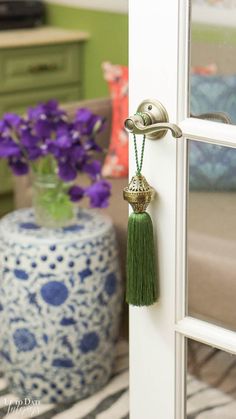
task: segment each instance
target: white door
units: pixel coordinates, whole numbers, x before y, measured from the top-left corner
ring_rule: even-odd
[[[236,125],[190,117],[189,108],[190,95],[189,90],[190,79],[189,70],[191,61],[189,52],[192,48],[189,39],[191,18],[190,7],[191,2],[197,20],[206,20],[198,25],[206,24],[212,28],[209,37],[214,53],[209,45],[204,54],[201,35],[196,31],[196,44],[199,50],[199,62],[194,63],[198,73],[195,77],[203,80],[206,75],[213,77],[210,82],[227,80],[231,85],[231,92],[234,88],[233,70],[225,72],[214,64],[222,52],[223,44],[217,49],[212,39],[221,36],[214,31],[214,27],[234,25],[236,12],[234,2],[199,0],[149,0],[143,1],[129,0],[129,21],[130,115],[134,114],[138,106],[144,99],[151,98],[159,100],[168,112],[170,121],[179,125],[183,133],[182,139],[174,139],[169,132],[162,140],[146,142],[143,172],[149,182],[157,190],[157,198],[149,207],[155,229],[160,282],[160,301],[149,307],[142,308],[130,307],[130,419],[178,419],[191,418],[212,419],[216,418],[229,419],[236,418],[236,409],[227,416],[223,411],[216,412],[214,403],[222,409],[231,396],[215,386],[207,379],[203,382],[198,375],[192,383],[192,370],[187,370],[187,356],[193,350],[193,364],[201,353],[205,353],[213,347],[221,349],[215,353],[227,364],[226,358],[236,354],[236,325],[230,319],[236,316],[231,302],[236,299],[236,266],[234,261],[236,252],[236,226],[233,215],[236,211],[235,186],[230,184],[235,175],[236,162],[226,174],[226,185],[214,169],[225,171],[225,167],[231,164],[236,152]],[[188,406],[188,417],[186,411],[186,394],[195,386],[202,386],[209,390],[210,406],[204,413],[204,403],[200,397]],[[204,159],[212,176],[207,187],[202,172]],[[135,172],[134,156],[131,135],[130,148],[130,175]],[[199,144],[204,157],[194,166],[190,159],[196,156]],[[208,83],[201,93],[210,95],[214,88]],[[203,416],[197,416],[197,402],[203,407]],[[231,64],[236,72],[236,60],[231,53]],[[193,177],[200,166],[200,180]],[[232,8],[224,11],[223,2],[227,5]],[[226,44],[232,37],[226,36],[223,40]],[[223,367],[219,360],[217,368]],[[212,22],[208,23],[207,12]],[[216,95],[215,104],[220,101]],[[228,109],[219,109],[226,113]],[[232,110],[234,104],[231,99]]]

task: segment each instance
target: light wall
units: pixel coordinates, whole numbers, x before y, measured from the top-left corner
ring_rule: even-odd
[[[47,0],[47,3],[61,4],[74,7],[81,8],[97,10],[101,10],[105,11],[123,13],[128,13],[128,0]]]

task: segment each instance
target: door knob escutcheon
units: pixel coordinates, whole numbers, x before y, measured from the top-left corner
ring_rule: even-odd
[[[159,101],[151,99],[147,99],[142,102],[139,106],[135,115],[131,116],[126,119],[124,124],[127,131],[134,134],[141,134],[146,135],[147,139],[155,140],[163,138],[166,134],[169,129],[171,132],[173,137],[178,138],[182,137],[182,132],[180,128],[175,124],[169,122],[168,114],[165,108]]]

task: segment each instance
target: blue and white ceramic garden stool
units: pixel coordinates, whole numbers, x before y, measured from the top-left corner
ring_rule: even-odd
[[[78,221],[74,226],[52,230],[41,228],[35,224],[33,210],[23,208],[4,217],[0,222],[1,253],[0,310],[1,331],[0,338],[1,363],[12,390],[20,396],[53,403],[86,397],[97,390],[106,383],[111,374],[114,355],[114,344],[117,339],[122,300],[122,288],[114,230],[109,219],[93,211],[79,210]]]

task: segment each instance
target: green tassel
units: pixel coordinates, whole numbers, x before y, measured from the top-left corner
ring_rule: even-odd
[[[155,253],[152,222],[151,218],[147,212],[143,212],[141,213],[132,213],[129,218],[128,225],[127,259],[127,275],[126,298],[127,303],[137,306],[148,306],[152,304],[157,300],[158,296],[157,280],[155,258]]]

